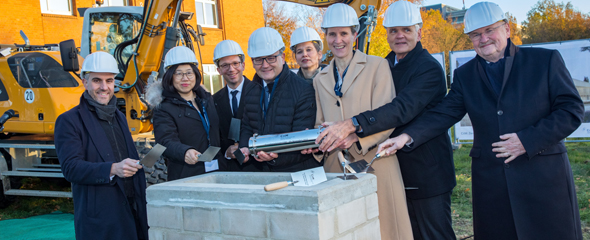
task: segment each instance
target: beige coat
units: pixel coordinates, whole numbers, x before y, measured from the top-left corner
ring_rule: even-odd
[[[365,111],[375,109],[391,101],[396,96],[392,78],[387,60],[374,56],[369,56],[357,50],[343,80],[342,91],[342,98],[338,97],[334,91],[335,82],[334,67],[334,60],[315,77],[313,84],[316,92],[317,112],[316,125],[326,122],[342,121]],[[377,159],[373,164],[377,178],[380,227],[381,225],[381,239],[387,239],[404,240],[413,239],[411,227],[406,204],[405,192],[397,157],[393,156]],[[388,138],[393,129],[358,139],[363,150],[359,150],[355,144],[348,150],[356,160],[365,159],[368,163],[376,154],[376,146]],[[327,172],[342,173],[342,168],[337,158],[338,150],[334,150],[325,158],[324,167]]]

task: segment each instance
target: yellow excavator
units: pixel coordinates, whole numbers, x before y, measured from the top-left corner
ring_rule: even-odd
[[[185,45],[192,49],[200,46],[194,41],[204,44],[203,35],[200,26],[195,29],[184,21],[192,19],[193,13],[181,12],[182,0],[145,0],[143,7],[109,7],[91,8],[84,11],[83,31],[80,51],[75,45],[73,40],[39,46],[30,45],[25,35],[21,32],[26,44],[20,45],[0,45],[0,114],[0,163],[0,177],[2,189],[0,193],[0,208],[5,207],[9,199],[12,195],[55,197],[71,197],[71,192],[18,189],[18,180],[24,177],[55,178],[63,178],[56,155],[53,140],[54,123],[59,115],[77,105],[84,88],[77,72],[84,56],[96,51],[107,51],[117,59],[120,73],[117,77],[117,86],[115,90],[119,109],[126,115],[128,124],[138,146],[138,151],[145,153],[152,146],[149,134],[152,130],[151,117],[151,108],[143,98],[145,86],[163,75],[163,59],[168,50],[177,45]],[[361,29],[357,45],[360,50],[368,50],[370,35],[375,26],[378,11],[382,0],[283,0],[316,7],[326,7],[335,3],[347,3],[356,10],[361,21]],[[151,183],[157,183],[165,180],[166,176],[165,162],[159,161],[154,168],[146,169],[146,179]],[[195,51],[199,56],[201,51]]]

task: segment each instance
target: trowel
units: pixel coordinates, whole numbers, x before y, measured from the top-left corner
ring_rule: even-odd
[[[295,186],[313,186],[323,182],[328,181],[323,167],[322,166],[314,168],[305,170],[297,172],[291,173],[291,177],[292,181],[287,181],[279,182],[267,185],[264,187],[265,191],[272,191],[280,189],[286,187],[290,184],[292,184]]]
[[[347,168],[352,174],[352,169],[347,166],[349,166],[349,162],[344,156],[341,150],[337,154],[339,160],[342,166],[343,170],[343,176],[339,176],[338,178],[340,178],[344,180],[354,179],[358,179],[359,178],[354,175],[347,175],[346,172]]]
[[[153,167],[156,162],[160,157],[162,154],[166,149],[163,145],[157,144],[137,163],[149,168]]]
[[[209,146],[204,153],[200,154],[197,155],[198,159],[198,161],[205,162],[211,162],[215,157],[218,152],[219,152],[220,148],[220,147],[213,146]]]
[[[349,166],[350,166],[349,170],[352,173],[365,173],[369,172],[370,173],[374,172],[374,170],[371,166],[374,161],[375,160],[383,156],[385,152],[385,150],[384,150],[379,153],[377,153],[373,159],[368,163],[364,160],[355,161],[354,163],[350,163]],[[351,167],[352,169],[351,171],[350,169]]]

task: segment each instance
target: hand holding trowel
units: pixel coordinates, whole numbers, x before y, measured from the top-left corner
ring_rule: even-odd
[[[318,167],[310,169],[292,173],[291,174],[292,181],[287,181],[279,182],[267,185],[264,187],[265,191],[272,191],[280,189],[286,187],[290,184],[292,184],[295,186],[312,186],[327,181],[327,178],[323,167]]]

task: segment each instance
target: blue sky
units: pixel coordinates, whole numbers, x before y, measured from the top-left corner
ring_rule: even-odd
[[[516,17],[519,25],[526,19],[526,15],[539,0],[490,0],[491,2],[495,2],[501,7],[504,12],[509,12]],[[437,4],[441,3],[457,8],[463,8],[463,0],[424,0],[423,3],[424,6]],[[590,13],[590,0],[570,0],[571,4],[573,5],[575,9],[587,14]],[[465,0],[465,7],[468,8],[474,4],[482,0]],[[562,2],[567,3],[568,1],[555,0],[555,2],[560,3]]]
[[[501,7],[504,12],[509,12],[516,17],[519,25],[526,19],[526,15],[529,10],[539,1],[537,0],[487,0],[496,3]],[[432,5],[441,3],[457,8],[463,8],[463,0],[423,0],[422,6]],[[587,14],[590,14],[590,0],[570,0],[575,9]],[[288,9],[297,9],[296,6],[302,6],[294,3],[284,2],[279,3],[286,5]],[[465,7],[468,8],[474,4],[483,0],[465,0]],[[567,3],[568,1],[555,0],[555,2],[560,3],[562,2]]]

